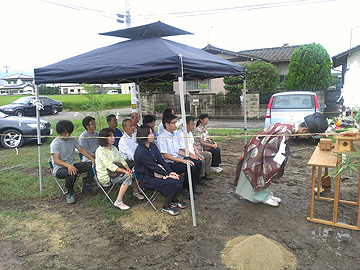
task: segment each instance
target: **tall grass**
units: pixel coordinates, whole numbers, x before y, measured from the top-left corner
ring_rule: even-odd
[[[80,111],[83,111],[87,109],[85,104],[86,104],[87,99],[85,95],[46,95],[55,100],[62,101],[64,109]],[[126,94],[110,95],[102,94],[98,96],[104,99],[104,109],[118,108],[125,107],[129,107],[131,104],[131,98],[130,94]],[[14,101],[19,98],[24,96],[19,95],[11,96],[0,96],[0,106],[12,103]]]

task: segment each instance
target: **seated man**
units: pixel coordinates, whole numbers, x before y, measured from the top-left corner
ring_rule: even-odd
[[[211,180],[212,178],[206,174],[211,172],[211,166],[212,156],[211,152],[208,151],[201,154],[198,151],[195,145],[194,138],[192,132],[194,129],[196,124],[195,122],[195,118],[191,116],[187,116],[186,119],[187,133],[186,137],[188,141],[189,151],[189,155],[192,161],[193,160],[201,160],[202,162],[201,170],[200,175],[202,179],[199,184],[206,186],[206,181],[204,180]],[[176,132],[175,136],[178,140],[179,148],[185,152],[184,129],[183,127]]]
[[[134,154],[136,149],[138,145],[136,141],[136,135],[134,131],[134,127],[133,122],[129,119],[125,119],[122,121],[122,125],[124,132],[124,133],[120,140],[119,145],[119,151],[121,156],[125,159],[127,163],[131,170],[134,166]]]
[[[79,144],[86,150],[87,150],[92,157],[95,158],[95,152],[99,145],[98,144],[98,136],[99,132],[96,131],[96,123],[94,118],[90,116],[86,116],[82,121],[82,123],[85,129],[85,131],[80,135],[79,140]],[[87,162],[92,161],[83,155],[82,160],[83,162]]]
[[[106,118],[108,125],[109,123],[109,128],[110,128],[114,131],[115,141],[113,145],[118,149],[119,149],[118,146],[121,136],[122,138],[122,133],[120,129],[116,128],[118,127],[118,121],[115,115],[113,114],[109,114]]]
[[[156,119],[155,116],[151,115],[145,115],[143,119],[143,125],[147,125],[151,127],[153,131],[154,139],[154,140],[155,145],[157,140],[158,134],[155,130],[155,123]]]
[[[166,162],[168,162],[172,170],[178,174],[185,173],[185,179],[181,193],[183,195],[187,198],[190,198],[188,182],[187,161],[182,157],[186,154],[182,151],[181,151],[176,138],[174,136],[176,129],[176,116],[172,114],[167,114],[162,118],[163,125],[165,129],[158,137],[158,145],[159,149],[163,156]],[[200,174],[202,162],[198,160],[190,160],[191,170],[191,174],[193,185],[193,189],[194,193],[199,195],[203,192],[195,186],[200,183]]]
[[[94,176],[92,169],[92,165],[95,161],[93,157],[81,146],[75,138],[70,136],[74,129],[74,126],[72,122],[68,120],[60,120],[56,126],[56,132],[60,135],[54,139],[50,145],[50,149],[54,168],[53,172],[54,176],[61,179],[65,179],[65,198],[67,203],[70,204],[75,203],[75,199],[73,193],[73,187],[78,173],[87,172],[87,176],[83,178],[83,190],[97,190],[97,187],[93,187],[92,184]],[[77,148],[81,154],[88,158],[91,162],[83,162],[75,163],[75,148]]]
[[[138,145],[136,141],[136,135],[134,131],[134,127],[133,122],[129,119],[124,119],[122,122],[122,128],[123,126],[124,133],[120,140],[119,145],[119,150],[120,154],[125,160],[130,169],[134,169],[133,168],[135,164],[134,159],[134,154],[136,149]],[[133,195],[139,199],[141,200],[145,198],[140,194],[138,190],[139,190],[136,182],[134,180],[134,188]]]
[[[139,113],[135,112],[133,112],[130,117],[131,120],[133,124],[135,129],[135,134],[137,129],[139,127],[138,122],[139,124],[140,118]]]

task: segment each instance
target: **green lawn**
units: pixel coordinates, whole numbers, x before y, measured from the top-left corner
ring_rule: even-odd
[[[77,110],[83,110],[87,109],[82,106],[88,99],[85,95],[44,95],[56,100],[63,102],[64,109]],[[126,94],[110,95],[102,94],[104,95],[97,95],[95,96],[104,100],[104,109],[116,108],[123,107],[127,107],[131,105],[131,99],[130,94]],[[10,96],[0,96],[0,106],[12,103],[14,101],[19,98],[25,95],[12,95]]]

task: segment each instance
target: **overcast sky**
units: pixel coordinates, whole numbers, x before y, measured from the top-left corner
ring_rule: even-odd
[[[350,35],[352,31],[352,46],[360,45],[360,21],[358,0],[223,0],[219,1],[199,0],[128,0],[132,22],[131,27],[160,20],[165,23],[194,33],[194,35],[181,36],[169,38],[175,41],[199,48],[203,48],[209,43],[214,46],[233,51],[274,47],[279,47],[286,43],[290,45],[297,45],[315,42],[327,49],[330,57],[350,49]],[[9,75],[19,71],[33,74],[33,69],[45,66],[88,51],[125,40],[118,38],[97,35],[98,33],[125,28],[126,24],[116,22],[116,13],[125,13],[125,0],[2,0],[0,22],[1,39],[0,44],[0,77],[5,77],[5,66],[8,66]]]

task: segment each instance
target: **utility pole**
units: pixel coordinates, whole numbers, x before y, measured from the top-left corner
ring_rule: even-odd
[[[130,9],[129,5],[129,1],[127,0],[125,2],[125,15],[123,14],[115,14],[121,19],[117,19],[118,24],[119,23],[123,23],[126,22],[126,28],[130,28],[131,24]],[[123,20],[125,17],[125,21]]]
[[[131,24],[130,11],[130,7],[129,0],[126,0],[125,2],[126,18],[126,27],[129,28],[130,28]]]
[[[355,27],[350,29],[350,43],[349,56],[351,55],[351,51],[352,47],[351,48],[352,44],[352,31],[359,27],[360,26],[355,26]]]
[[[8,75],[8,68],[9,70],[10,66],[4,66],[4,67],[6,71],[6,78]]]

